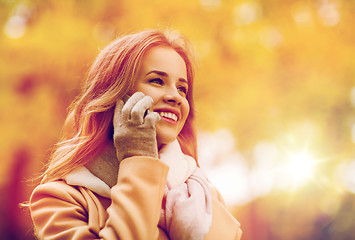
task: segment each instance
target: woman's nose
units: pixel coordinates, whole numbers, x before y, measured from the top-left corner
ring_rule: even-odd
[[[168,103],[173,103],[179,105],[180,105],[182,101],[182,97],[178,91],[177,89],[173,90],[170,90],[165,93],[164,97],[164,101]]]

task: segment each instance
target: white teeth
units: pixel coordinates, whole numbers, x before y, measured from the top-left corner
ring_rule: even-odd
[[[177,117],[174,113],[166,112],[160,112],[160,116],[172,119],[172,120],[177,121]]]

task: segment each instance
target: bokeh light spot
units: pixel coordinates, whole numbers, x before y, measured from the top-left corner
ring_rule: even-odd
[[[295,23],[299,26],[305,27],[308,26],[312,26],[313,24],[313,18],[312,11],[311,7],[307,4],[303,2],[298,2],[293,5],[292,13]]]
[[[324,26],[334,26],[338,24],[340,20],[340,14],[337,7],[334,3],[329,3],[325,2],[327,3],[322,4],[319,9],[318,11],[319,17]]]
[[[253,23],[261,18],[262,14],[262,9],[260,5],[256,2],[252,1],[248,1],[250,2],[245,2],[235,7],[234,12],[234,20],[235,24],[240,25],[248,25]]]
[[[24,17],[20,16],[11,16],[5,25],[3,30],[6,36],[7,36],[10,38],[17,39],[21,38],[25,35],[26,31],[26,20]]]

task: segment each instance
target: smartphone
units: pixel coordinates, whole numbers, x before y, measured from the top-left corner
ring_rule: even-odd
[[[122,99],[124,103],[126,103],[130,97],[128,94],[125,94]]]

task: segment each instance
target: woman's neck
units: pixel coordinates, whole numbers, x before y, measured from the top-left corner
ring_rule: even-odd
[[[158,152],[167,144],[159,144],[158,142]]]

